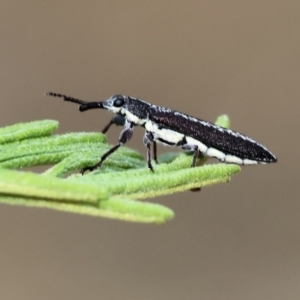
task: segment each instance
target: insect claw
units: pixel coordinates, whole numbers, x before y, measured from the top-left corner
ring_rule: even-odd
[[[85,168],[81,169],[80,173],[82,174],[80,175],[84,175],[85,172],[88,171],[90,172],[96,169],[98,167],[94,166],[90,166],[92,167],[83,167]]]
[[[193,188],[189,190],[192,192],[200,192],[201,190],[200,186],[199,188]]]

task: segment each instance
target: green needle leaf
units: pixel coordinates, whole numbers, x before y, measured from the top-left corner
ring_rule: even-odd
[[[58,126],[58,121],[44,120],[17,124],[0,129],[0,202],[12,205],[46,208],[94,216],[98,216],[127,221],[161,224],[173,218],[174,214],[172,210],[159,204],[137,201],[138,200],[200,188],[217,183],[228,182],[232,176],[240,170],[240,166],[229,164],[220,164],[204,165],[206,158],[200,157],[197,165],[202,167],[190,168],[192,157],[189,153],[169,153],[159,156],[159,164],[154,166],[155,172],[150,172],[142,155],[131,149],[122,146],[106,160],[101,168],[82,176],[78,171],[83,167],[97,163],[101,157],[111,146],[106,143],[106,136],[100,133],[71,133],[59,135],[50,135]],[[52,165],[43,174],[13,170],[38,165]],[[216,123],[220,126],[228,128],[230,123],[229,118],[225,115],[219,117]]]
[[[41,121],[34,121],[27,123],[21,123],[10,126],[0,128],[0,144],[8,143],[10,142],[19,141],[30,138],[48,136],[55,130],[57,129],[59,125],[58,121],[52,120],[43,120]]]

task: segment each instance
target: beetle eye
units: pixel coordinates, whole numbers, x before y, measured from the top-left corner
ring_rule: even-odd
[[[124,97],[120,95],[113,97],[115,98],[114,102],[114,106],[116,107],[120,107],[124,105],[125,101],[124,102]]]

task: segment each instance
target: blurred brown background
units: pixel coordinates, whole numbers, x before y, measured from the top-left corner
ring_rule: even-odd
[[[224,112],[230,115],[233,128],[254,138],[266,145],[279,159],[278,164],[244,168],[230,183],[203,189],[200,194],[189,192],[152,200],[171,207],[176,213],[176,218],[164,226],[134,224],[70,214],[47,210],[0,205],[0,299],[17,299],[300,299],[300,221],[299,172],[300,16],[300,5],[298,1],[2,1],[0,6],[1,126],[38,119],[58,119],[61,124],[59,132],[91,130],[100,131],[112,115],[106,112],[94,111],[80,114],[75,105],[42,95],[47,91],[59,92],[87,100],[103,100],[116,93],[128,94],[211,121]],[[138,127],[128,146],[146,153],[142,142],[143,131]],[[109,133],[109,142],[115,143],[121,129],[114,127]]]

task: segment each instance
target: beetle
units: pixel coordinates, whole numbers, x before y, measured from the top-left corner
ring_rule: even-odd
[[[117,114],[103,130],[105,134],[112,124],[121,125],[125,126],[119,137],[118,143],[102,155],[101,159],[96,165],[84,167],[81,171],[82,175],[87,171],[92,171],[101,166],[106,158],[131,139],[134,126],[140,126],[145,129],[145,133],[143,141],[147,149],[147,163],[150,170],[154,171],[151,161],[151,146],[153,143],[153,158],[157,162],[157,156],[156,143],[161,143],[168,146],[175,146],[193,152],[193,157],[191,167],[195,167],[197,159],[200,153],[205,156],[215,158],[222,162],[243,165],[250,165],[262,163],[269,163],[276,162],[277,158],[264,146],[256,141],[247,136],[232,130],[224,128],[203,120],[188,115],[168,108],[150,104],[142,99],[121,95],[115,95],[104,101],[92,102],[88,102],[58,93],[49,92],[45,95],[63,98],[63,100],[79,104],[79,110],[82,112],[91,109],[105,109]]]

